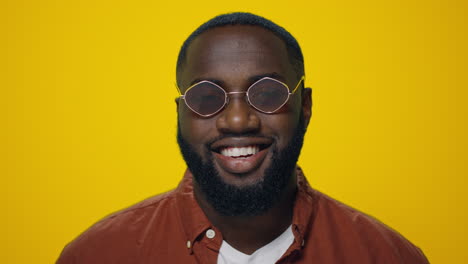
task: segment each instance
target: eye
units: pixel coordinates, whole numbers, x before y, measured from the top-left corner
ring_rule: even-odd
[[[285,103],[288,97],[288,88],[279,82],[267,79],[259,82],[250,88],[249,93],[249,99],[252,105],[253,105],[260,110],[266,112],[270,112],[274,111],[280,107],[281,105]]]
[[[263,88],[254,90],[256,91],[252,93],[251,96],[257,98],[257,100],[267,100],[279,95],[279,93],[278,89],[265,87]]]
[[[216,112],[223,107],[225,100],[225,94],[223,90],[215,85],[210,83],[200,83],[187,91],[185,95],[185,100],[187,104],[193,110],[202,115],[208,115],[212,114]]]

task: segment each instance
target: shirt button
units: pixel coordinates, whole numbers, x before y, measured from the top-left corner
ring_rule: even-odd
[[[191,242],[189,241],[187,241],[187,248],[189,248],[190,250],[191,246]]]
[[[208,237],[210,239],[214,238],[216,234],[214,230],[210,229],[209,228],[206,232],[206,237]]]

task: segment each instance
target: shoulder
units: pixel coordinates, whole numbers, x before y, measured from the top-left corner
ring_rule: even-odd
[[[124,231],[133,232],[137,231],[136,227],[142,226],[149,221],[161,220],[166,214],[171,214],[176,207],[175,204],[175,198],[174,191],[170,191],[165,193],[153,196],[129,207],[113,213],[105,217],[96,223],[83,233],[80,237],[85,237],[97,232],[107,232],[111,233],[116,230],[120,233]],[[125,230],[132,225],[133,229]]]
[[[314,192],[317,208],[314,223],[314,229],[318,229],[318,234],[321,238],[329,241],[335,246],[339,246],[343,250],[353,250],[355,254],[361,254],[366,256],[374,261],[381,260],[389,261],[383,263],[428,263],[428,262],[421,250],[410,242],[399,233],[373,217],[363,213],[328,196],[319,192],[314,190]]]
[[[102,263],[112,263],[111,258],[127,258],[131,262],[144,248],[142,247],[149,234],[159,231],[170,221],[173,225],[178,221],[174,190],[166,193],[154,196],[127,208],[111,214],[105,217],[93,225],[65,247],[57,263],[79,263],[87,263],[84,259],[92,259],[95,261],[102,258]]]

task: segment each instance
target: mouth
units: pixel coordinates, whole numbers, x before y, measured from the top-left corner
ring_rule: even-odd
[[[233,174],[247,174],[255,170],[261,165],[267,154],[272,144],[272,140],[264,138],[232,138],[223,140],[216,142],[211,146],[211,150],[214,154],[214,161],[224,170]]]
[[[224,156],[233,158],[238,159],[243,159],[247,158],[256,154],[262,150],[266,149],[269,146],[263,145],[250,145],[252,146],[240,147],[223,147],[218,150],[219,151],[214,151]]]

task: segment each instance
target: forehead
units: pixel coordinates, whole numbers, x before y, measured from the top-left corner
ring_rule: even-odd
[[[277,75],[286,82],[295,75],[289,60],[285,43],[278,37],[271,32],[258,26],[242,25],[227,26],[211,29],[203,33],[194,40],[190,45],[187,51],[186,61],[181,74],[181,83],[182,87],[188,87],[194,80],[209,79],[213,79],[227,85],[239,85],[254,76],[267,75],[273,74]]]

